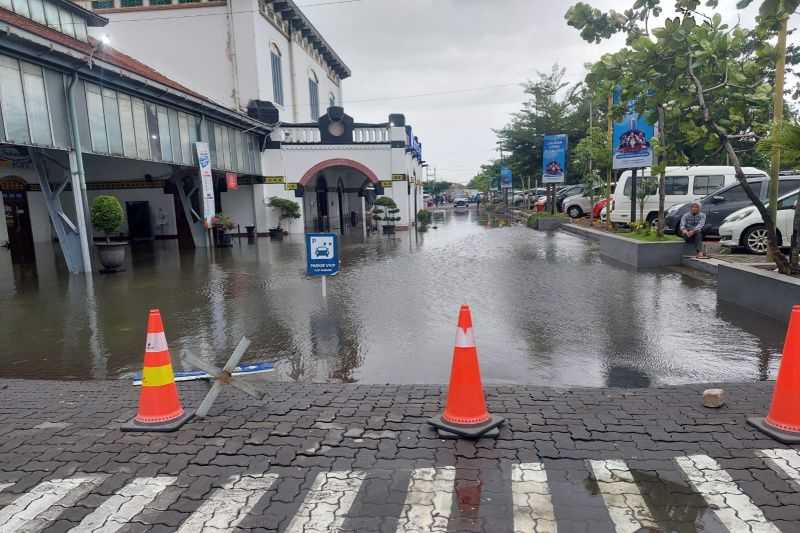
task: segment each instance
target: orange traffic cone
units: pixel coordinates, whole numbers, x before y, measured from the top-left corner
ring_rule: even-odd
[[[176,430],[193,416],[193,412],[185,411],[182,407],[174,379],[170,354],[159,309],[150,310],[147,326],[147,333],[143,373],[138,412],[135,418],[122,427],[122,431],[146,431],[167,432]]]
[[[447,401],[443,415],[429,419],[429,423],[438,428],[440,438],[455,438],[459,437],[476,438],[483,436],[495,436],[499,433],[495,428],[503,423],[504,418],[490,415],[487,409],[481,379],[477,351],[475,343],[469,306],[463,304],[460,309]]]
[[[792,309],[777,380],[774,389],[772,403],[767,417],[749,418],[747,422],[769,436],[785,444],[800,444],[800,305],[795,305]]]

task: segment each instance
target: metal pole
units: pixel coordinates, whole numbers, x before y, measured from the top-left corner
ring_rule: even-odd
[[[69,110],[69,119],[73,143],[73,149],[69,154],[70,169],[76,214],[80,237],[81,251],[84,272],[92,273],[91,255],[89,247],[89,238],[86,211],[87,206],[85,180],[85,173],[83,165],[80,134],[78,128],[74,94],[74,87],[78,80],[78,76],[75,72],[67,90],[67,94]]]
[[[321,283],[322,291],[322,296],[324,300],[327,298],[326,281],[327,276],[322,276],[322,285]]]
[[[606,221],[608,230],[612,228],[611,215],[612,206],[611,203],[611,196],[613,191],[611,190],[612,182],[613,168],[608,169],[607,182],[608,188],[607,192],[606,215]],[[609,93],[608,98],[607,127],[607,133],[608,149],[612,151],[613,141],[613,126],[611,113],[613,104],[613,97]]]
[[[636,221],[636,210],[637,188],[637,168],[632,169],[631,184],[631,197],[630,220],[631,224]]]
[[[366,241],[367,235],[367,219],[366,204],[365,197],[363,196],[361,197],[362,217],[362,229],[363,237]]]

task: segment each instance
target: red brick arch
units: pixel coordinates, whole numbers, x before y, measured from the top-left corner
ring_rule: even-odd
[[[376,174],[367,166],[359,162],[353,160],[341,158],[324,160],[317,164],[307,171],[299,181],[299,185],[304,186],[310,183],[313,178],[319,173],[326,169],[334,167],[347,167],[356,170],[366,176],[369,181],[376,184],[380,181]]]

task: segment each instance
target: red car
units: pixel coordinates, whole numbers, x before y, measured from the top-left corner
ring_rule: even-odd
[[[608,198],[604,198],[597,202],[594,206],[592,210],[592,215],[594,219],[600,219],[601,212],[608,202]]]

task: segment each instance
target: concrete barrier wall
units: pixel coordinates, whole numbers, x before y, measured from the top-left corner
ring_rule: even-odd
[[[774,272],[750,266],[726,263],[717,265],[717,294],[718,300],[734,304],[782,322],[788,323],[790,312],[793,306],[800,303],[800,280]]]

